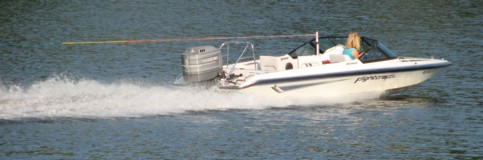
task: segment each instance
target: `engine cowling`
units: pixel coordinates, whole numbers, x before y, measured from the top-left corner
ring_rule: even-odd
[[[207,81],[215,79],[218,75],[218,73],[222,71],[223,63],[223,59],[221,53],[219,49],[212,46],[196,46],[198,47],[187,48],[181,57],[182,59],[183,77],[186,82],[193,83]]]

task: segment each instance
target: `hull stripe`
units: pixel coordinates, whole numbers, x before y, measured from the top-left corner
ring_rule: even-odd
[[[451,65],[451,63],[444,63],[442,64],[435,64],[419,66],[400,67],[396,68],[371,69],[365,70],[336,73],[323,74],[306,76],[300,76],[296,77],[284,78],[265,79],[259,80],[252,84],[245,87],[243,88],[247,88],[254,85],[269,84],[281,83],[288,82],[292,82],[309,80],[325,78],[341,77],[348,76],[354,76],[370,74],[376,74],[389,73],[400,72],[411,71],[420,70],[433,69],[446,67]]]

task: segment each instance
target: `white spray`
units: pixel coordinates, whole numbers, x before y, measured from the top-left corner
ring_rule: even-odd
[[[280,107],[312,105],[320,105],[320,103],[340,103],[351,102],[344,98],[344,102],[338,101],[307,101],[270,99],[239,93],[223,93],[215,89],[197,88],[179,88],[170,86],[156,85],[148,85],[126,82],[122,82],[106,84],[93,80],[72,80],[68,78],[58,77],[54,77],[47,80],[35,83],[29,87],[25,88],[18,86],[0,87],[0,119],[44,118],[57,117],[96,118],[123,117],[136,117],[182,113],[188,111],[219,110],[238,109],[265,109],[271,107]]]

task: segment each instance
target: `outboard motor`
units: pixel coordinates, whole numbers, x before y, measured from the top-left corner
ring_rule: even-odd
[[[186,82],[191,83],[196,82],[201,82],[215,79],[218,75],[218,73],[222,71],[223,63],[223,59],[221,53],[219,49],[212,46],[197,46],[199,47],[194,47],[186,49],[182,56],[183,77]]]

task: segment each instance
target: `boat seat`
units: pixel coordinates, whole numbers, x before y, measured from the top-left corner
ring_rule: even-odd
[[[332,47],[324,51],[325,52],[321,55],[320,56],[321,61],[324,61],[329,60],[330,62],[330,55],[338,54],[341,55],[343,54],[344,46],[340,44],[337,45]]]
[[[301,68],[313,66],[322,65],[322,61],[319,60],[321,59],[317,56],[313,55],[314,56],[299,56],[297,57],[298,61],[298,68]]]
[[[349,61],[352,59],[349,56],[341,54],[333,54],[329,55],[330,62],[333,63],[337,63],[342,62]]]
[[[286,55],[278,57],[272,56],[260,56],[260,70],[269,71],[281,71],[286,70],[287,63],[291,62],[290,61],[290,56]]]

